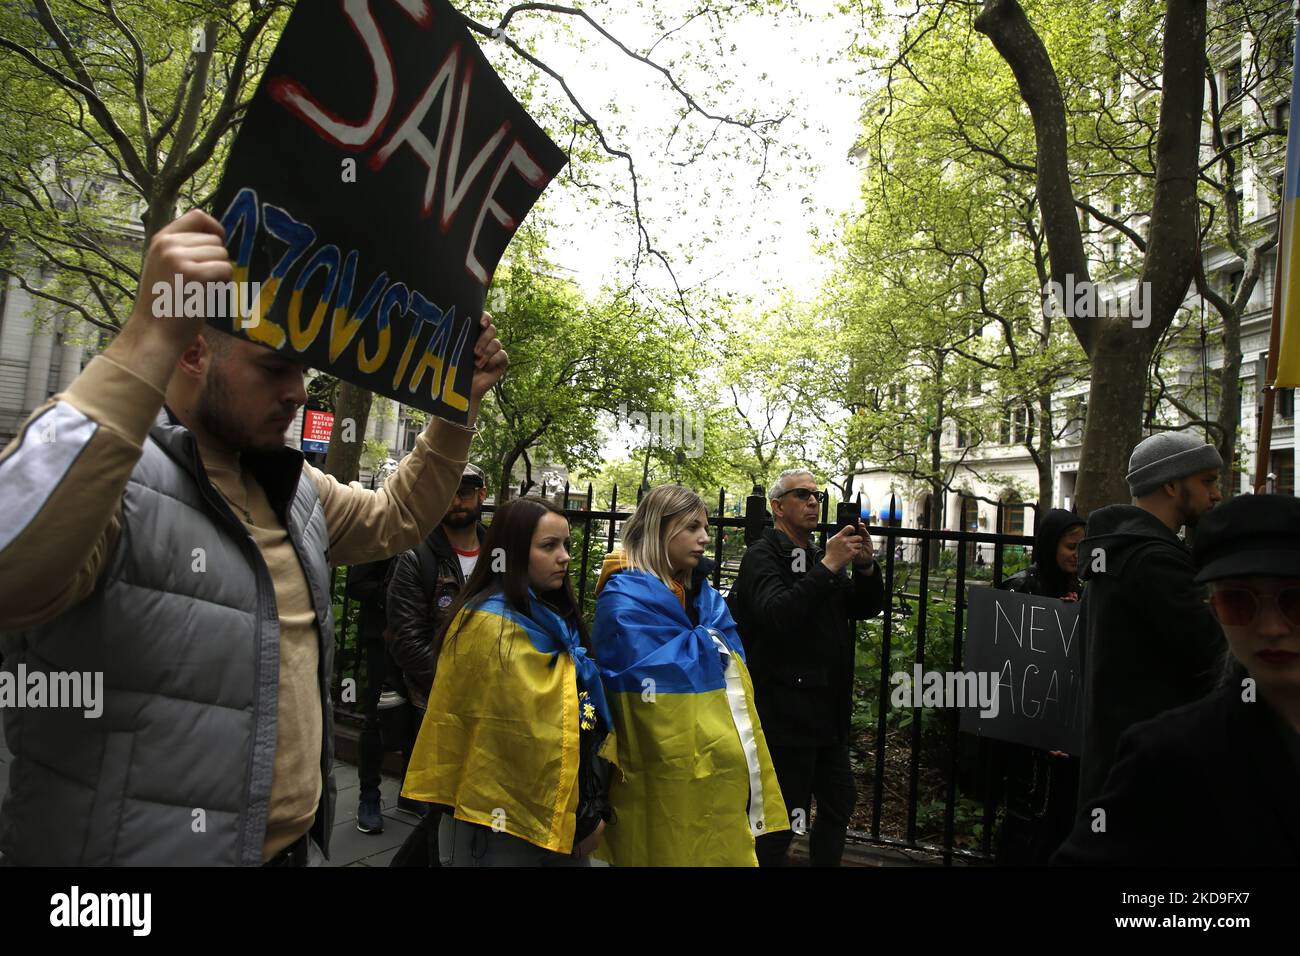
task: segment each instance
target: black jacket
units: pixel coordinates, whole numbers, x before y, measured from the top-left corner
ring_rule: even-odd
[[[1204,590],[1194,583],[1194,567],[1189,550],[1165,525],[1147,511],[1131,505],[1114,505],[1092,512],[1079,551],[1080,572],[1087,583],[1080,605],[1084,683],[1084,726],[1079,805],[1084,806],[1100,794],[1112,765],[1118,738],[1129,726],[1203,697],[1213,689],[1226,644],[1220,628],[1207,603]],[[1105,573],[1092,569],[1099,561],[1099,548],[1105,562]]]
[[[877,567],[834,575],[821,563],[824,553],[814,545],[809,548],[803,571],[794,571],[794,545],[784,533],[770,527],[746,552],[728,601],[744,645],[762,727],[769,743],[788,746],[823,746],[848,743],[852,708],[856,629],[850,619],[867,619],[880,614],[884,603],[882,574]]]
[[[425,708],[434,677],[436,665],[435,641],[441,628],[445,626],[445,612],[465,583],[458,558],[440,524],[417,548],[406,551],[396,558],[388,588],[386,610],[391,654],[401,669],[409,700],[420,709]],[[476,529],[481,548],[487,529],[481,524]]]
[[[1119,739],[1115,762],[1101,794],[1080,814],[1070,838],[1052,859],[1053,864],[1166,865],[1174,866],[1300,864],[1300,736],[1262,701],[1243,702],[1240,684],[1228,685],[1204,699],[1132,726]],[[1097,831],[1094,810],[1104,810],[1105,831]]]

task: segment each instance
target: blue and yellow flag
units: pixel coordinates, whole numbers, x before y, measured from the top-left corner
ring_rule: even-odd
[[[427,709],[409,764],[401,796],[453,808],[455,818],[501,830],[555,853],[571,853],[575,834],[580,756],[579,674],[592,705],[610,727],[612,720],[595,665],[581,645],[575,626],[533,597],[528,616],[516,612],[499,593],[457,614],[440,654]]]
[[[1293,62],[1293,82],[1290,106],[1285,181],[1280,211],[1283,225],[1277,253],[1278,268],[1282,270],[1280,284],[1280,333],[1277,348],[1277,372],[1274,384],[1278,387],[1300,387],[1300,244],[1297,240],[1297,226],[1300,219],[1300,121],[1300,44],[1296,44]]]
[[[658,577],[638,570],[622,570],[607,577],[598,595],[592,644],[613,714],[619,770],[609,792],[613,816],[596,855],[620,866],[756,866],[755,836],[790,827],[754,702],[753,688],[735,626],[722,597],[705,581],[699,594],[700,626],[692,625],[681,602]]]

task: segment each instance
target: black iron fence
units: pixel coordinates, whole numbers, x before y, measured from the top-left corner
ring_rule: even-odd
[[[1012,534],[908,528],[890,525],[868,525],[883,574],[888,606],[876,620],[857,622],[858,668],[855,697],[855,743],[860,809],[863,797],[870,795],[869,812],[849,837],[881,846],[932,854],[945,863],[992,860],[992,838],[1001,797],[1000,760],[993,742],[958,733],[959,710],[932,711],[918,706],[903,711],[890,707],[891,674],[913,667],[961,670],[967,586],[994,586],[1027,562],[1032,537]],[[592,489],[575,498],[566,486],[560,498],[572,529],[572,563],[579,602],[590,623],[600,562],[618,544],[620,524],[631,516],[631,510],[620,510],[616,486],[606,509],[594,509]],[[346,568],[337,568],[334,580],[336,631],[335,703],[340,719],[360,721],[358,688],[364,684],[364,649],[356,634],[356,606],[344,590]],[[734,581],[744,549],[744,534],[755,527],[743,514],[728,514],[725,489],[709,522],[714,531],[712,584],[725,594]],[[816,532],[821,548],[833,530],[829,500],[824,500]],[[991,561],[977,564],[970,554],[992,551]],[[998,503],[996,527],[1002,528],[1006,504]],[[483,508],[488,522],[494,508],[488,504]],[[343,693],[348,680],[353,693]],[[866,665],[877,657],[875,670]]]

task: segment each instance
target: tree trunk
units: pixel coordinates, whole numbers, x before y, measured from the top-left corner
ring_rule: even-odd
[[[1205,81],[1206,0],[1168,0],[1164,23],[1161,95],[1149,240],[1140,279],[1150,289],[1147,299],[1149,324],[1144,328],[1131,327],[1129,320],[1069,319],[1091,363],[1091,381],[1077,492],[1078,511],[1082,516],[1103,505],[1130,500],[1125,476],[1128,458],[1141,433],[1150,357],[1186,295],[1198,254],[1196,190]],[[1088,264],[1070,185],[1064,104],[1054,67],[1043,43],[1016,0],[987,0],[974,25],[988,37],[1015,75],[1020,93],[1031,113],[1036,134],[1038,195],[1054,280],[1089,280]]]
[[[357,480],[373,394],[360,386],[340,380],[335,403],[335,414],[331,438],[326,457],[325,471],[344,484]],[[344,441],[345,432],[349,433],[350,441]],[[346,427],[350,420],[352,428]]]
[[[1052,396],[1050,390],[1039,391],[1038,437],[1039,445],[1037,466],[1039,491],[1038,505],[1041,513],[1054,506],[1054,476],[1053,472],[1054,450],[1054,438],[1052,428]]]
[[[1097,343],[1090,384],[1083,443],[1081,450],[1076,492],[1077,512],[1085,517],[1093,510],[1104,505],[1130,501],[1131,497],[1126,479],[1128,461],[1133,448],[1142,439],[1143,415],[1151,350],[1149,345],[1140,345],[1131,332],[1112,325]]]
[[[514,495],[514,490],[512,478],[513,469],[520,456],[526,450],[524,446],[515,446],[506,453],[501,463],[499,479],[499,492],[497,497],[498,505],[507,501]]]
[[[941,530],[942,524],[944,486],[942,475],[941,443],[945,410],[942,389],[942,365],[940,365],[938,396],[936,403],[936,428],[930,432],[930,457],[932,506],[930,512],[930,530]],[[929,565],[931,570],[938,570],[943,542],[935,540],[930,542]]]
[[[1224,357],[1220,380],[1220,406],[1217,422],[1222,431],[1218,447],[1224,463],[1224,473],[1221,478],[1221,487],[1225,488],[1225,497],[1232,497],[1240,492],[1236,484],[1229,487],[1237,458],[1237,436],[1240,420],[1241,404],[1240,373],[1242,362],[1240,342],[1240,317],[1231,322],[1225,318],[1223,343]]]

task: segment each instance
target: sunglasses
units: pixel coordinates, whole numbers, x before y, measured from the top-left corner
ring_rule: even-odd
[[[1261,594],[1246,588],[1219,588],[1212,592],[1210,600],[1221,623],[1230,626],[1244,626],[1254,622],[1262,605],[1276,604],[1278,610],[1291,625],[1300,627],[1300,587],[1287,588],[1276,594]]]
[[[819,503],[826,497],[826,493],[821,491],[815,491],[804,488],[795,488],[782,493],[778,498],[784,497],[786,495],[792,495],[801,501],[808,501],[810,498]]]

